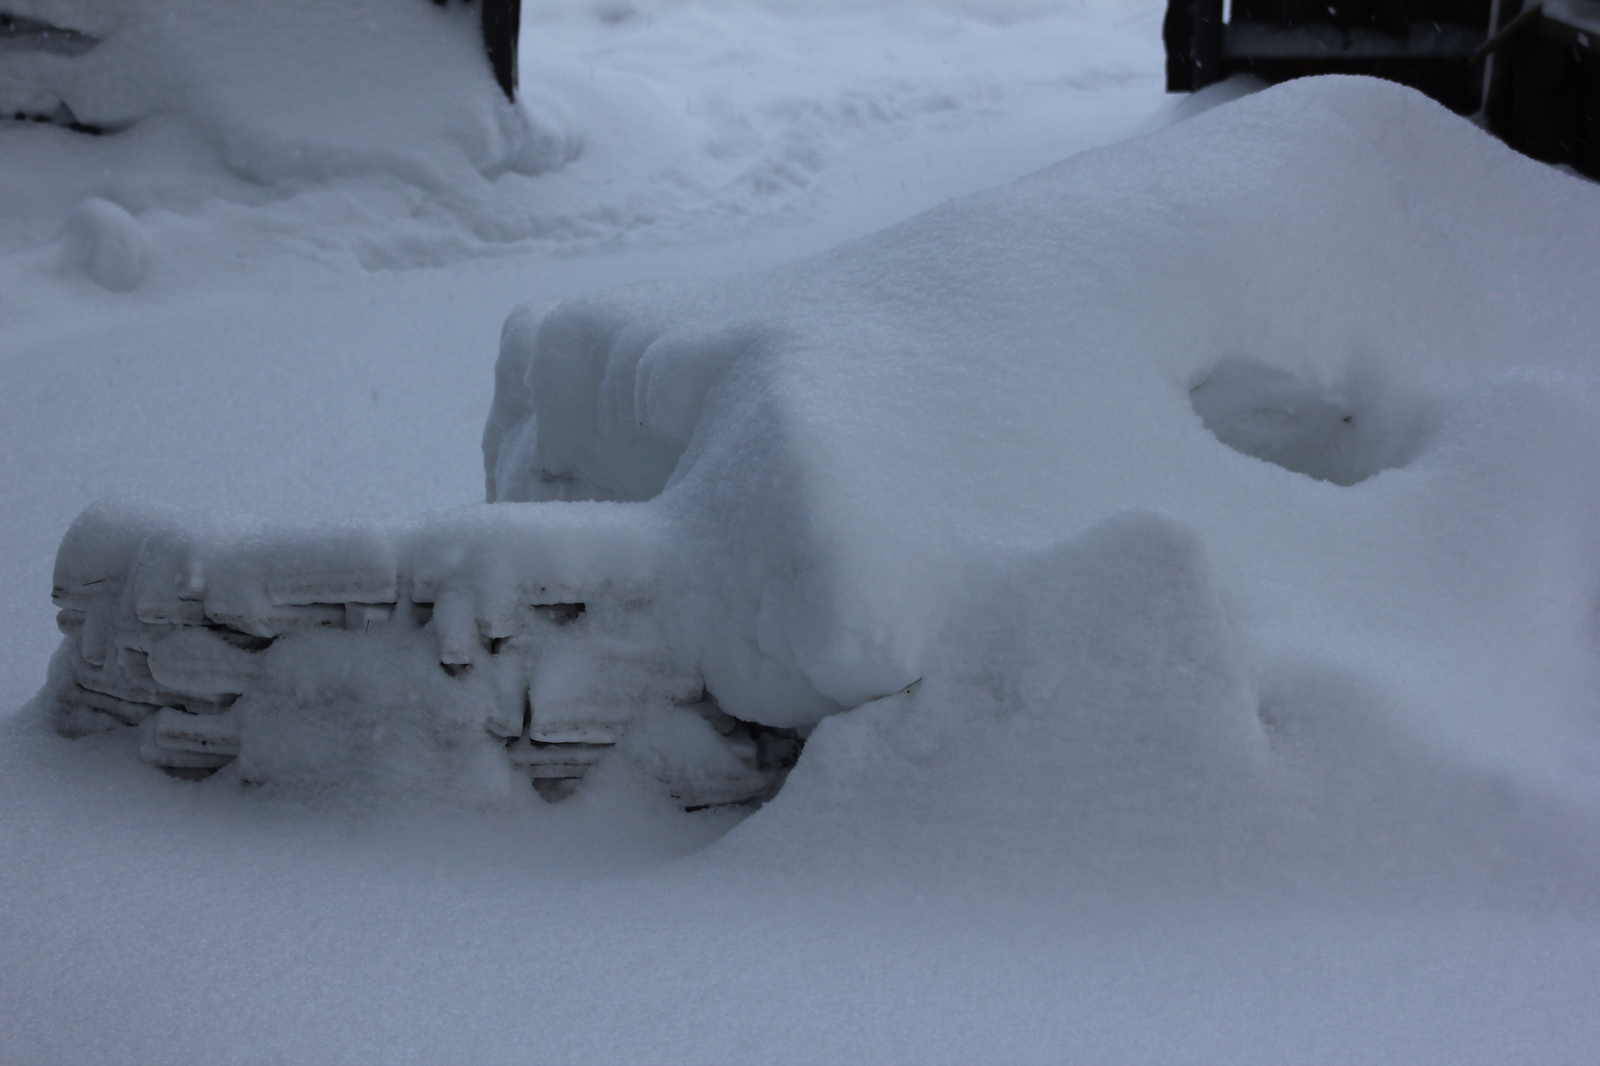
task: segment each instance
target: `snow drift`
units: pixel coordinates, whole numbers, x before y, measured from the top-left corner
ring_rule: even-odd
[[[241,5],[184,0],[11,0],[1,6],[14,27],[0,42],[0,116],[102,136],[78,145],[58,129],[5,129],[13,188],[5,189],[11,233],[0,234],[4,244],[26,246],[53,238],[62,218],[86,213],[104,228],[104,202],[123,212],[109,251],[84,239],[85,227],[74,217],[66,260],[114,292],[137,285],[135,274],[101,265],[148,212],[193,214],[211,200],[256,207],[321,190],[320,203],[307,209],[325,225],[409,210],[469,231],[494,227],[485,203],[504,175],[534,175],[558,168],[574,157],[578,146],[551,108],[509,103],[495,84],[482,48],[476,7],[368,0],[331,4],[292,0]],[[255,220],[252,229],[284,228],[284,221]]]
[[[83,277],[121,292],[129,274],[94,270],[96,236],[120,248],[131,235],[145,249],[142,294],[174,297],[227,282],[263,285],[314,265],[339,271],[428,268],[486,256],[614,253],[625,248],[770,241],[763,264],[783,261],[905,217],[950,195],[992,185],[1084,148],[1124,136],[1159,112],[1159,3],[1103,0],[1086,3],[729,3],[724,0],[550,0],[524,5],[519,103],[510,106],[493,83],[479,38],[477,5],[407,0],[209,4],[192,0],[8,0],[0,9],[50,32],[0,33],[0,114],[47,120],[0,124],[0,286],[86,297]],[[62,232],[87,200],[120,206],[135,225]],[[62,125],[102,129],[104,137],[70,133]]]
[[[118,132],[150,120],[175,120],[207,143],[229,170],[248,181],[322,180],[361,169],[415,174],[466,164],[480,172],[535,171],[560,163],[559,152],[519,110],[497,103],[471,11],[365,0],[335,6],[292,0],[250,5],[221,5],[185,0],[7,0],[5,11],[20,23],[0,51],[0,115],[60,123],[97,132]]]
[[[438,589],[429,615],[279,632],[260,662],[270,681],[242,695],[244,737],[304,735],[308,716],[351,747],[337,754],[266,742],[242,764],[305,785],[347,772],[424,783],[471,741],[493,756],[482,713],[453,700],[439,667],[479,661],[504,633],[505,596],[597,534],[651,547],[647,598],[654,652],[687,681],[658,708],[703,694],[749,727],[815,732],[785,792],[728,846],[761,847],[840,833],[914,835],[930,820],[973,823],[1001,856],[1140,835],[1220,854],[1267,839],[1285,848],[1312,822],[1404,837],[1396,853],[1479,867],[1490,853],[1543,877],[1575,817],[1594,824],[1600,512],[1593,249],[1600,234],[1600,199],[1591,187],[1527,161],[1419,95],[1375,80],[1332,78],[1286,84],[1138,141],[1078,157],[1013,185],[963,199],[822,256],[735,283],[653,286],[515,314],[507,323],[484,445],[489,506],[424,523],[372,523],[360,537],[305,530],[278,563],[241,565],[287,535],[191,532],[180,560],[138,536],[107,549],[135,519],[91,513],[62,547],[56,584],[65,606],[103,570],[191,582],[185,605],[215,622],[212,602],[295,603],[269,587],[334,542],[346,576],[371,563],[414,584],[426,558],[450,558],[465,659],[452,660]],[[55,668],[65,678],[80,637],[71,635]],[[428,688],[375,681],[419,676]]]
[[[911,684],[941,655],[934,636],[979,559],[1067,536],[1129,507],[1163,511],[1202,537],[1242,628],[1281,649],[1360,643],[1385,660],[1392,636],[1426,632],[1471,675],[1485,640],[1501,641],[1510,603],[1544,620],[1524,632],[1534,646],[1587,616],[1587,604],[1541,597],[1510,574],[1590,574],[1592,498],[1586,491],[1593,273],[1584,250],[1596,224],[1592,189],[1521,160],[1417,97],[1380,83],[1331,79],[1287,86],[1142,140],[1082,156],[1010,187],[967,198],[835,252],[737,285],[644,289],[513,316],[507,327],[484,450],[491,500],[652,499],[706,545],[701,571],[724,576],[702,619],[710,659],[740,677],[777,664],[835,706],[853,706]],[[1465,529],[1446,515],[1468,499],[1492,521]],[[1492,207],[1512,191],[1528,209],[1512,220]],[[1567,660],[1576,699],[1588,666]],[[760,654],[733,633],[762,633]],[[771,692],[737,701],[753,711]],[[727,551],[749,565],[714,564]]]

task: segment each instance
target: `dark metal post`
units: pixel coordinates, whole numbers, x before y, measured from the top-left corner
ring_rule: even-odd
[[[479,0],[481,7],[481,21],[484,46],[496,81],[509,100],[515,101],[518,75],[517,64],[521,0]]]
[[[494,79],[510,101],[515,101],[518,76],[517,63],[521,0],[477,0],[480,4],[481,36],[484,48]],[[432,0],[436,6],[445,6],[450,0]]]
[[[1167,92],[1194,92],[1225,77],[1223,54],[1223,0],[1170,0],[1163,26],[1163,37],[1167,54]]]

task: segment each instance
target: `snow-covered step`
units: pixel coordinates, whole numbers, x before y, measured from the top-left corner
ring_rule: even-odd
[[[145,664],[153,679],[173,691],[196,694],[243,694],[259,679],[258,652],[246,651],[208,628],[182,627],[156,643],[145,656]]]
[[[140,759],[175,776],[196,778],[206,776],[233,761],[238,753],[237,733],[229,743],[227,731],[208,731],[203,727],[191,728],[177,716],[202,721],[201,716],[189,716],[164,707],[160,712],[146,719],[141,726]],[[207,748],[207,740],[215,740],[214,747]]]
[[[528,773],[533,779],[574,779],[582,777],[613,748],[610,744],[563,743],[545,743],[520,738],[506,747],[511,763]]]
[[[84,611],[94,599],[120,594],[122,584],[133,571],[143,546],[153,537],[181,529],[181,511],[147,501],[110,500],[94,503],[77,516],[58,549],[52,582],[52,599],[58,607]]]
[[[86,664],[80,664],[72,675],[78,686],[88,691],[97,692],[129,703],[161,706],[175,694],[152,681],[142,681],[115,667],[95,668]]]
[[[240,729],[237,715],[230,713],[207,715],[190,714],[172,707],[163,707],[154,717],[154,741],[164,749],[219,755],[236,756],[240,748]]]
[[[563,721],[542,723],[536,720],[530,724],[527,737],[536,743],[562,745],[569,744],[599,746],[614,745],[626,731],[626,722]]]
[[[108,694],[85,688],[75,683],[69,683],[58,689],[56,696],[59,710],[57,721],[58,731],[68,736],[80,736],[118,726],[136,726],[160,710],[158,705],[130,701]]]

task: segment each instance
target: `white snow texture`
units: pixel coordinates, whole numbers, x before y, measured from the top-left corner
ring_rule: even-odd
[[[826,721],[777,807],[745,827],[747,842],[814,816],[816,805],[868,812],[938,803],[943,824],[1028,813],[1031,831],[1108,806],[1169,828],[1249,789],[1258,812],[1281,800],[1282,775],[1323,777],[1322,812],[1357,805],[1388,834],[1396,818],[1436,845],[1453,833],[1527,842],[1555,805],[1593,803],[1600,506],[1592,250],[1600,236],[1595,190],[1526,161],[1419,95],[1378,81],[1331,78],[1289,83],[1141,140],[1086,154],[1003,189],[971,196],[836,251],[741,283],[641,289],[513,316],[506,329],[485,448],[490,498],[639,500],[680,529],[686,622],[710,689],[732,714],[780,726]]]
[[[814,259],[735,283],[654,286],[511,316],[484,442],[490,505],[423,524],[355,524],[290,536],[248,526],[219,538],[198,526],[158,550],[147,519],[87,514],[61,549],[56,587],[89,587],[142,551],[134,595],[142,622],[181,615],[183,582],[204,580],[206,617],[253,633],[270,605],[328,601],[295,581],[338,585],[341,602],[392,602],[397,564],[430,610],[437,649],[401,632],[295,634],[264,657],[266,676],[243,702],[243,778],[323,788],[382,780],[430,792],[429,776],[483,778],[493,736],[516,736],[527,682],[505,656],[454,686],[433,667],[474,662],[478,634],[505,640],[517,602],[577,600],[608,581],[607,601],[650,605],[648,623],[580,631],[584,641],[630,648],[571,672],[559,647],[534,652],[532,713],[621,730],[633,698],[641,731],[705,688],[728,714],[771,727],[823,728],[777,809],[745,829],[747,843],[781,831],[790,849],[821,810],[856,809],[858,821],[971,823],[977,840],[1024,818],[1040,856],[1091,825],[1103,860],[1183,852],[1112,844],[1132,831],[1181,837],[1232,865],[1241,824],[1267,854],[1331,847],[1347,833],[1416,836],[1405,863],[1477,863],[1478,847],[1549,848],[1550,810],[1584,808],[1593,749],[1600,500],[1594,379],[1584,342],[1600,324],[1582,262],[1595,238],[1593,190],[1518,157],[1415,93],[1375,81],[1324,78],[1273,89],[1150,137],[1081,156],[1011,186],[969,197]],[[142,644],[158,682],[197,653]],[[1573,263],[1532,293],[1499,280],[1534,275],[1553,260]],[[1515,194],[1527,207],[1501,224],[1491,206]],[[562,715],[542,708],[610,701],[619,706]],[[1529,883],[1558,874],[1530,864]]]
[[[44,672],[48,551],[79,509],[55,562],[63,642],[43,697],[82,665],[138,666],[153,686],[238,699],[224,715],[153,708],[141,727],[59,738],[42,697],[5,722],[0,773],[0,1056],[3,1062],[1587,1062],[1600,1039],[1600,372],[1600,190],[1526,159],[1413,91],[1363,78],[1227,84],[1173,106],[1159,98],[1159,5],[1099,0],[526,0],[521,102],[507,104],[482,61],[474,7],[401,1],[5,0],[4,9],[80,36],[0,51],[0,110],[51,121],[0,124],[0,451],[6,452],[7,679],[16,705]],[[684,795],[756,794],[693,700],[807,740],[798,764],[764,807],[685,812]],[[573,726],[621,740],[567,801],[546,805],[506,759],[516,743]],[[133,641],[117,649],[89,592],[110,575]],[[138,763],[139,750],[189,753],[207,781],[173,781]],[[529,611],[583,602],[583,623],[531,633]],[[504,322],[486,423],[493,332]]]

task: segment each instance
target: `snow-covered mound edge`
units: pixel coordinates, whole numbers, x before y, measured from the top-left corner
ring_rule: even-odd
[[[1565,831],[1550,809],[1593,811],[1595,543],[1600,520],[1588,337],[1596,336],[1587,262],[1598,222],[1593,190],[1522,160],[1414,93],[1362,79],[1322,79],[1278,88],[1156,136],[1079,158],[1012,186],[965,199],[819,258],[721,287],[663,286],[586,300],[508,322],[485,448],[491,498],[546,501],[487,509],[494,536],[459,541],[462,632],[497,641],[510,560],[573,550],[532,534],[555,517],[579,532],[608,506],[627,530],[651,529],[664,550],[653,580],[660,641],[729,715],[770,728],[822,729],[788,791],[743,836],[822,840],[843,817],[868,837],[912,831],[933,816],[950,832],[1095,850],[1136,830],[1215,843],[1263,821],[1275,828],[1249,839],[1334,841],[1399,825],[1465,862],[1528,841],[1545,873]],[[270,736],[282,697],[346,676],[332,645],[378,646],[344,611],[338,635],[313,627],[276,645],[280,696],[252,703],[256,726]],[[366,776],[429,776],[428,731],[445,707],[380,697],[360,715],[409,722],[404,760],[376,734],[353,752]],[[202,612],[256,588],[273,604],[273,568],[229,567],[250,553],[199,534],[201,567],[161,565],[204,593],[176,600]],[[393,678],[452,665],[435,601],[429,640],[395,637]],[[359,683],[295,708],[339,721],[366,698]],[[437,544],[485,524],[466,515],[435,521]],[[385,535],[351,549],[359,562],[403,544]],[[1512,219],[1491,213],[1514,189],[1527,209]],[[298,555],[274,564],[293,580]]]

